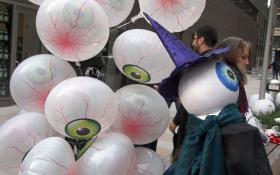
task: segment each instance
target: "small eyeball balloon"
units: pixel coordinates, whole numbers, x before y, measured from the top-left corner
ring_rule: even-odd
[[[130,13],[132,9],[134,4],[134,0],[95,0],[103,9],[105,12],[108,18],[110,27],[116,26],[126,19]]]
[[[210,114],[221,110],[226,106],[230,104],[236,104],[239,93],[239,84],[237,79],[233,71],[225,64],[221,62],[217,62],[212,60],[208,60],[193,66],[183,73],[182,77],[179,82],[179,88],[178,86],[179,96],[182,104],[188,112],[193,114],[197,116]]]
[[[135,147],[136,157],[136,163],[132,175],[161,175],[164,173],[165,167],[164,169],[164,164],[162,160],[158,154],[152,150],[146,148],[138,147],[136,149]]]
[[[149,143],[155,140],[161,136],[166,129],[169,121],[169,110],[167,105],[165,101],[161,95],[157,92],[151,88],[144,85],[130,85],[119,89],[116,93],[118,99],[119,107],[119,114],[115,122],[112,127],[113,130],[120,132],[128,136],[132,140],[134,144],[144,144]]]
[[[247,123],[253,126],[259,128],[257,129],[262,129],[262,125],[258,119],[258,117],[257,119],[249,108],[249,110],[246,114],[245,112],[246,121]]]
[[[26,155],[37,143],[46,138],[57,135],[57,133],[52,129],[44,115],[40,113],[26,112],[27,113],[17,115],[9,120],[1,126],[0,131],[0,174],[3,175],[17,175],[22,161]]]
[[[280,106],[280,93],[277,93],[275,101],[275,104],[277,107]]]
[[[255,94],[251,96],[250,97],[248,103],[249,107],[252,108],[254,108],[252,107],[256,104],[254,103],[259,100],[259,94]],[[267,93],[265,93],[265,99],[267,99],[271,101],[272,102],[273,102],[273,98],[271,94]]]
[[[150,1],[144,0],[139,0],[140,8],[141,10],[149,15],[164,27],[171,32],[180,32],[187,29],[189,27],[193,25],[200,17],[204,9],[206,4],[206,0],[154,0]]]
[[[275,111],[275,105],[270,100],[266,99],[261,99],[263,100],[257,100],[254,104],[254,105],[251,110],[252,110],[253,114],[257,115],[258,116],[263,115],[270,114]]]
[[[114,132],[108,132],[98,137],[95,142],[87,151],[77,162],[79,169],[78,174],[83,175],[127,175],[128,172],[135,163],[135,156],[134,147],[132,143],[128,137],[122,134]]]
[[[45,0],[39,8],[36,19],[36,28],[40,39],[47,49],[52,53],[60,58],[70,61],[77,62],[89,59],[98,54],[104,47],[108,40],[109,34],[109,25],[107,17],[102,8],[93,0]]]
[[[161,42],[157,35],[153,32],[147,30],[139,29],[135,29],[124,32],[120,35],[116,40],[113,47],[113,54],[115,62],[119,70],[126,76],[131,79],[140,83],[147,84],[152,84],[161,82],[164,79],[169,76],[171,72],[175,69],[175,66]]]
[[[20,168],[18,175],[29,175],[33,174],[40,175],[47,175],[45,174],[54,175],[77,175],[76,171],[77,167],[75,163],[74,154],[69,144],[64,139],[57,137],[52,137],[45,139],[38,143],[26,156]]]
[[[50,93],[46,101],[45,110],[46,115],[48,120],[52,126],[57,131],[61,134],[68,137],[79,140],[87,140],[95,137],[97,133],[106,131],[110,127],[114,121],[117,114],[118,107],[116,98],[114,92],[103,82],[93,78],[89,77],[76,77],[64,81],[57,85]]]
[[[38,112],[44,112],[45,101],[48,95],[52,88],[62,81],[69,78],[76,76],[75,70],[71,66],[70,64],[65,61],[61,60],[56,57],[52,55],[46,54],[36,55],[29,58],[20,63],[13,73],[10,82],[10,88],[11,94],[16,104],[29,111]]]

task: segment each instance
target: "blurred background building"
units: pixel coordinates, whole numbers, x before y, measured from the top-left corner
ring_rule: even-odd
[[[278,55],[280,55],[280,1],[278,0],[276,0],[275,3],[276,12],[274,18],[274,30],[272,38],[273,37],[272,51],[273,49],[273,56]]]
[[[14,103],[10,96],[9,87],[9,80],[13,71],[18,63],[31,56],[48,52],[41,43],[37,35],[35,24],[36,20],[36,13],[39,7],[26,0],[0,0],[0,106],[7,106]],[[208,0],[204,11],[197,23],[185,31],[175,34],[185,41],[186,45],[190,45],[192,36],[197,27],[207,24],[212,25],[218,29],[219,35],[219,40],[229,36],[238,36],[250,41],[253,45],[255,49],[254,55],[251,60],[250,68],[254,67],[257,68],[261,65],[264,52],[264,48],[266,28],[268,13],[267,4],[266,0]],[[114,90],[118,89],[126,84],[133,83],[126,78],[119,72],[110,56],[112,55],[112,47],[116,37],[126,30],[137,28],[150,29],[147,23],[142,18],[134,23],[118,29],[111,29],[110,38],[106,46],[100,54],[89,60],[81,62],[81,72],[73,62],[72,65],[76,69],[78,74],[93,76],[98,78],[105,82]],[[280,50],[280,15],[277,15],[277,21],[274,33],[274,39],[273,50]],[[131,17],[135,16],[140,12],[137,0],[136,2],[131,14],[124,23],[129,21]],[[279,0],[276,1],[279,7]],[[279,9],[277,14],[280,13]]]

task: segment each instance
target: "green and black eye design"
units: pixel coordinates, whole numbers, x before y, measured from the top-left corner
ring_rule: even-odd
[[[101,126],[97,121],[90,119],[85,118],[81,119],[78,119],[71,122],[65,127],[65,131],[67,135],[74,139],[78,139],[85,140],[90,139],[97,135],[100,131],[101,130]]]
[[[146,83],[150,81],[151,80],[151,76],[150,75],[147,71],[140,67],[135,65],[127,64],[128,65],[124,65],[122,69],[123,69],[124,74],[129,78],[135,81],[142,83]]]
[[[217,63],[216,64],[216,73],[219,79],[225,87],[230,90],[235,92],[236,91],[240,88],[239,87],[238,81],[235,74],[226,64],[219,62]]]
[[[80,159],[81,156],[82,158],[82,156],[91,146],[91,144],[92,146],[96,138],[94,139],[89,140],[86,144],[82,149],[78,151],[77,156],[76,154],[75,159],[76,161]]]

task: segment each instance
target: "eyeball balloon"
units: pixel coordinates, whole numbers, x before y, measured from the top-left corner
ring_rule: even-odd
[[[165,167],[164,169],[164,164],[162,160],[158,154],[152,150],[146,148],[138,147],[136,149],[135,147],[136,157],[136,163],[134,168],[135,168],[132,174],[133,175],[161,175],[164,173]]]
[[[105,12],[108,18],[110,27],[116,26],[126,19],[130,13],[132,9],[134,4],[134,0],[95,0],[103,9]]]
[[[197,116],[211,114],[223,109],[227,105],[236,103],[238,98],[239,92],[239,84],[237,79],[233,71],[225,64],[221,62],[216,62],[211,59],[193,66],[183,73],[182,77],[179,82],[179,88],[178,86],[179,96],[182,104],[188,112],[193,114]]]
[[[171,32],[180,32],[185,30],[189,27],[193,25],[200,17],[204,9],[206,4],[206,0],[154,0],[150,1],[146,0],[139,0],[140,7],[141,11],[142,11],[146,13],[152,17],[164,27]]]
[[[111,126],[114,121],[117,114],[118,107],[116,98],[114,92],[103,82],[93,78],[89,77],[76,77],[64,81],[57,85],[50,93],[46,101],[45,110],[46,115],[48,120],[52,126],[57,131],[61,134],[68,137],[79,140],[87,140],[93,138],[99,131],[104,132]]]
[[[248,103],[249,107],[252,108],[254,108],[252,107],[256,104],[254,103],[259,100],[259,94],[255,94],[251,96],[250,97]],[[271,94],[267,93],[265,93],[265,99],[267,99],[271,101],[272,102],[273,102],[273,98]]]
[[[109,34],[109,25],[107,17],[102,8],[93,0],[45,0],[38,10],[36,21],[36,28],[40,39],[47,49],[52,53],[60,58],[70,61],[78,62],[89,59],[98,54],[104,47],[108,40]]]
[[[115,122],[112,127],[115,131],[123,133],[128,136],[132,140],[134,144],[144,144],[149,143],[155,140],[161,136],[166,129],[169,121],[169,110],[167,105],[163,97],[151,88],[144,85],[130,85],[119,89],[116,93],[118,99],[119,107],[119,114]]]
[[[270,100],[266,99],[261,99],[263,100],[257,100],[252,108],[253,115],[254,114],[258,116],[261,115],[264,115],[272,113],[274,110],[275,112],[275,105]]]
[[[52,175],[76,175],[77,167],[75,163],[74,154],[70,146],[64,139],[57,137],[51,137],[46,139],[45,139],[38,143],[27,155],[23,161],[19,171],[18,175],[32,175],[30,174],[43,175],[47,174]]]
[[[77,174],[84,175],[129,175],[128,172],[135,163],[135,156],[134,147],[132,143],[128,137],[119,133],[109,132],[102,135],[96,139],[96,141],[78,161],[77,163],[79,168],[79,173]]]
[[[275,101],[275,104],[277,107],[280,106],[280,93],[277,93]]]
[[[9,120],[1,126],[0,131],[0,174],[3,175],[17,175],[21,164],[25,156],[37,143],[46,138],[57,135],[57,133],[52,129],[44,115],[40,113],[26,112],[27,113],[17,115]]]
[[[12,75],[10,82],[10,88],[11,94],[16,104],[24,108],[29,111],[40,112],[44,112],[45,101],[48,95],[52,88],[62,81],[69,78],[76,76],[75,70],[71,66],[70,64],[65,61],[61,60],[56,57],[52,55],[46,54],[33,56],[23,61],[15,70]]]
[[[119,70],[126,76],[131,79],[140,83],[149,84],[159,83],[164,79],[169,76],[171,72],[175,69],[175,66],[161,42],[157,35],[153,32],[147,30],[139,29],[136,29],[123,32],[116,40],[113,47],[113,54],[115,62]]]
[[[256,118],[250,109],[249,110],[247,113],[245,113],[246,122],[251,125],[255,127],[256,127],[261,130],[263,126],[262,125],[257,117]]]
[[[41,5],[42,4],[44,0],[27,0],[34,4],[39,5]]]

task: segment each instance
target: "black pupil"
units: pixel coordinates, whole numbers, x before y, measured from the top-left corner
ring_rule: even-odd
[[[135,72],[131,72],[131,76],[136,79],[141,79],[141,77],[139,73]]]
[[[76,132],[78,135],[86,135],[90,133],[90,130],[87,128],[78,128]]]
[[[232,71],[231,70],[227,70],[227,72],[228,76],[232,79],[234,79],[234,75]]]

